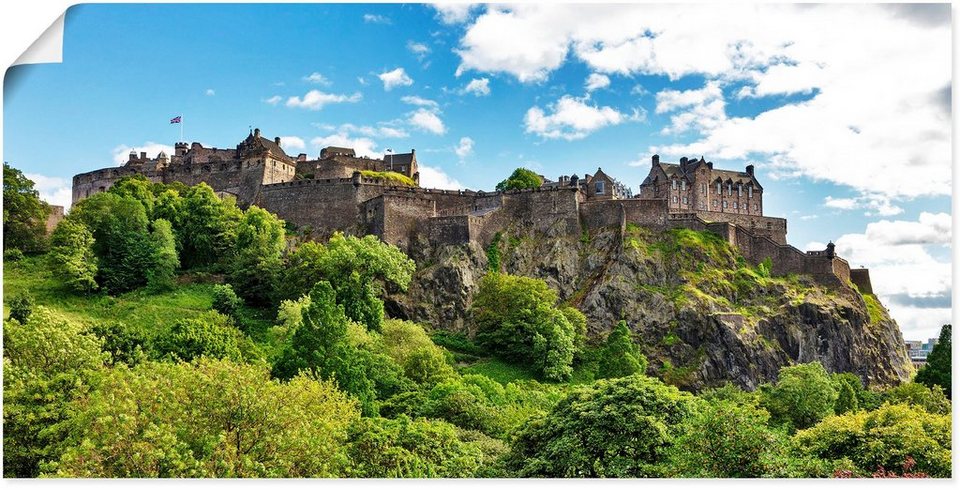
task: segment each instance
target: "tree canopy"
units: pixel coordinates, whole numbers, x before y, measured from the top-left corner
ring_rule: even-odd
[[[3,244],[4,250],[16,248],[26,252],[37,252],[46,249],[46,221],[50,211],[49,206],[39,199],[39,193],[34,188],[34,182],[23,175],[21,171],[11,166],[5,162],[3,176]]]
[[[937,343],[927,358],[926,363],[918,372],[916,376],[915,381],[930,387],[937,386],[942,387],[948,398],[951,397],[951,376],[952,372],[951,361],[951,337],[952,325],[944,325],[941,330]]]
[[[544,180],[536,173],[528,169],[520,167],[514,170],[514,172],[506,179],[497,184],[496,189],[498,191],[525,189],[535,189],[540,187]]]

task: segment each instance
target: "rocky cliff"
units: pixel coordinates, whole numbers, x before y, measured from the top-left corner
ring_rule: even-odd
[[[470,333],[469,305],[480,278],[488,272],[488,257],[498,255],[502,272],[541,278],[559,292],[561,300],[580,309],[587,317],[591,337],[602,338],[621,318],[626,320],[650,361],[649,372],[679,386],[696,390],[730,381],[749,389],[774,378],[781,366],[819,360],[829,372],[854,372],[870,385],[886,385],[906,379],[913,370],[898,327],[872,295],[862,295],[852,287],[837,290],[821,287],[805,276],[770,277],[768,264],[750,264],[716,234],[686,230],[655,231],[628,225],[625,229],[609,228],[590,235],[572,236],[550,228],[536,232],[508,228],[492,243],[432,248],[423,240],[410,247],[419,269],[407,294],[393,295],[387,306],[392,314],[431,324],[434,328]]]

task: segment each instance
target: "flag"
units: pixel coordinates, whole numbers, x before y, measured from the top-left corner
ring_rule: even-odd
[[[183,116],[176,116],[170,120],[170,124],[180,124],[181,122],[181,117]]]

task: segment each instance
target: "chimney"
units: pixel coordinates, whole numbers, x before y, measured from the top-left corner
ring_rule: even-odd
[[[300,153],[297,158],[298,163],[299,162],[303,162],[307,160],[307,154],[305,153]]]
[[[142,160],[146,160],[147,158],[147,153],[145,152],[140,152],[140,159]]]
[[[279,146],[281,145],[281,141],[280,137],[275,137],[275,139],[274,140],[276,145]]]
[[[415,154],[415,149],[411,149],[411,154]]]
[[[254,136],[256,137],[260,137],[260,130],[259,128],[255,128],[254,132]]]
[[[754,176],[754,165],[751,164],[746,166],[746,173],[751,176]]]
[[[683,166],[685,166],[686,165],[688,161],[687,157],[682,157],[680,160],[680,164]]]
[[[135,150],[131,150],[129,155],[128,157],[128,161],[130,161],[135,160],[137,156]]]
[[[659,163],[659,158],[660,158],[658,154],[654,154],[652,157],[652,164],[654,165],[658,165]]]

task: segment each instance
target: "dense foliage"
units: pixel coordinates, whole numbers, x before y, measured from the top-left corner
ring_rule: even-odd
[[[786,367],[780,370],[777,383],[772,386],[765,386],[762,392],[761,402],[763,407],[768,410],[776,423],[783,423],[795,429],[803,429],[814,425],[825,417],[834,413],[834,406],[838,397],[837,392],[829,376],[819,362]]]
[[[528,169],[520,167],[514,170],[514,172],[506,179],[497,184],[496,189],[498,191],[526,189],[534,189],[538,188],[542,185],[543,179],[536,173]]]
[[[951,375],[952,371],[951,364],[951,337],[952,325],[944,325],[941,329],[938,341],[927,358],[926,363],[918,372],[916,376],[915,381],[931,387],[938,386],[943,389],[949,399],[951,396]]]
[[[614,329],[610,332],[600,353],[598,377],[603,378],[615,378],[629,376],[636,373],[644,373],[647,366],[647,360],[633,340],[629,329],[625,321],[620,321]]]
[[[9,249],[18,249],[24,252],[37,252],[46,249],[46,221],[50,211],[49,206],[39,199],[39,194],[34,188],[34,182],[24,176],[21,171],[4,162],[3,179],[3,246],[5,251]]]

